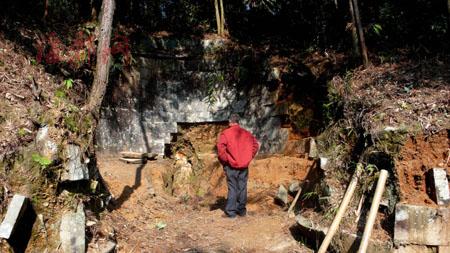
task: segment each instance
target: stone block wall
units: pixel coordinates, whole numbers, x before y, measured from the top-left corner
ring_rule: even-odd
[[[221,56],[228,46],[224,40],[202,40],[198,41],[188,40],[169,40],[165,42],[161,39],[152,39],[144,46],[140,46],[145,50],[137,60],[137,66],[128,79],[113,80],[107,94],[97,132],[97,145],[100,151],[109,152],[125,151],[152,152],[163,155],[166,144],[170,144],[172,134],[177,132],[177,123],[188,123],[221,122],[226,121],[231,113],[238,113],[242,119],[241,125],[253,133],[261,143],[260,153],[275,153],[282,152],[288,138],[288,129],[282,127],[282,116],[286,113],[275,104],[276,91],[272,91],[263,83],[254,82],[244,87],[231,78],[239,66],[235,66],[235,62],[239,62],[240,55],[231,53],[230,59],[225,59]],[[265,73],[256,73],[263,76]]]

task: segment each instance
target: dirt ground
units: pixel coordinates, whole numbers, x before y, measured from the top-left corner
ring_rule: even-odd
[[[248,216],[234,219],[222,217],[226,193],[226,186],[220,166],[214,165],[213,155],[207,159],[202,158],[211,162],[207,167],[211,169],[212,173],[205,173],[210,179],[209,192],[203,197],[189,199],[177,198],[166,193],[162,188],[164,184],[161,174],[174,163],[170,160],[151,161],[143,166],[123,163],[116,158],[102,157],[98,160],[100,171],[115,198],[113,210],[101,218],[103,227],[112,227],[115,232],[118,245],[118,252],[280,252],[312,252],[295,239],[290,229],[295,225],[295,220],[288,217],[286,211],[281,207],[274,204],[274,199],[279,183],[285,184],[294,179],[303,180],[312,162],[307,159],[288,157],[272,157],[254,161],[250,167],[249,180],[249,193]],[[100,243],[92,241],[89,248],[95,253],[95,246]],[[150,194],[150,185],[154,188],[156,196]]]

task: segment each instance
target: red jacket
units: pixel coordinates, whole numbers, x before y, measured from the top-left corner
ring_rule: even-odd
[[[238,169],[242,169],[247,168],[249,164],[256,154],[258,150],[259,145],[255,137],[251,133],[237,125],[233,125],[222,132],[219,137],[217,145],[219,160],[224,164],[230,165],[232,167]]]

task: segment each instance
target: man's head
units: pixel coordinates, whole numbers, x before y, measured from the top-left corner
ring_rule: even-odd
[[[229,125],[231,126],[234,125],[238,125],[239,123],[239,117],[238,115],[233,113],[234,114],[231,114],[228,121],[229,121]]]

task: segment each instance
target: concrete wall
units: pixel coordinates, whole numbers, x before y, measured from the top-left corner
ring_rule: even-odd
[[[260,153],[277,153],[283,150],[288,138],[288,130],[282,127],[281,116],[286,113],[274,103],[277,91],[270,91],[263,81],[249,82],[244,86],[234,78],[240,60],[245,53],[239,52],[227,52],[228,59],[220,56],[228,46],[225,40],[180,40],[153,39],[141,44],[142,55],[137,59],[137,67],[125,78],[113,80],[103,107],[97,134],[97,145],[100,151],[113,152],[125,150],[141,152],[154,152],[163,155],[165,146],[170,143],[172,133],[177,133],[177,123],[221,122],[226,121],[230,113],[239,113],[242,118],[241,125],[253,133],[261,143]],[[265,72],[254,73],[260,75],[264,81]]]

